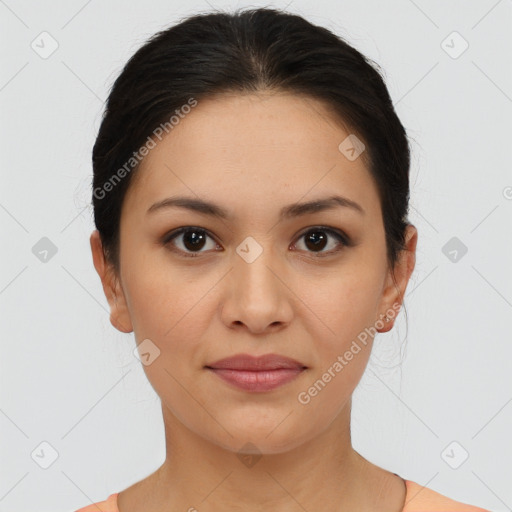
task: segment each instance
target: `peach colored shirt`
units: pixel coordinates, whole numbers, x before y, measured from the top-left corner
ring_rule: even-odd
[[[406,488],[406,492],[405,505],[402,512],[489,512],[488,510],[453,500],[431,489],[422,486],[410,480],[405,480]],[[77,512],[119,512],[117,504],[117,495],[120,493],[113,493],[106,500],[89,505],[76,511]]]

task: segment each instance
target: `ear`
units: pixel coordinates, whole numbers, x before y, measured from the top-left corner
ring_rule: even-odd
[[[416,258],[416,249],[418,237],[418,232],[414,225],[408,224],[406,229],[405,240],[405,249],[400,253],[394,269],[395,280],[393,280],[393,274],[390,268],[384,286],[380,308],[381,312],[379,318],[375,321],[380,320],[379,324],[383,324],[385,326],[376,330],[382,333],[387,332],[392,329],[395,320],[399,312],[405,293],[406,288],[415,266]],[[386,314],[389,320],[386,321]]]
[[[90,242],[94,266],[101,280],[104,292],[110,307],[110,321],[113,326],[120,331],[126,333],[132,332],[133,328],[126,301],[121,285],[113,268],[106,260],[99,232],[98,230],[94,230],[90,237]]]

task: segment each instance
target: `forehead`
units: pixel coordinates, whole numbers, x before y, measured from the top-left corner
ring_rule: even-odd
[[[211,198],[220,203],[236,206],[269,207],[276,203],[286,203],[339,193],[367,206],[365,210],[373,210],[378,197],[374,182],[367,169],[364,154],[354,160],[349,160],[339,146],[352,133],[329,110],[327,105],[312,98],[283,93],[261,93],[257,94],[224,94],[201,101],[187,114],[182,116],[178,124],[151,149],[136,172],[125,201],[129,211],[149,207],[154,202],[174,194],[183,192],[203,198]]]

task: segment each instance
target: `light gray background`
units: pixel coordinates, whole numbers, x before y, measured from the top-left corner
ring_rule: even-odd
[[[366,373],[354,395],[353,446],[370,461],[453,498],[497,511],[512,510],[512,402],[510,321],[512,317],[512,178],[510,150],[512,104],[511,41],[512,1],[463,1],[300,1],[268,3],[210,2],[217,8],[276,5],[333,30],[382,66],[398,114],[407,130],[412,143],[411,220],[419,230],[417,265],[407,292],[408,333],[403,312],[391,333],[379,335]],[[2,316],[0,431],[0,511],[70,511],[105,498],[153,472],[164,460],[164,435],[159,402],[134,354],[134,336],[117,332],[109,323],[108,307],[90,255],[89,236],[93,228],[91,206],[91,152],[109,88],[127,60],[149,36],[186,15],[211,9],[206,1],[81,1],[28,2],[0,0],[0,48],[1,160],[0,223],[2,230],[2,264],[0,270],[0,309]],[[58,248],[56,254],[43,263],[32,249],[45,236]],[[31,48],[32,41],[48,49],[50,40],[40,41],[44,30],[59,43],[56,52],[44,59]],[[453,236],[469,250],[454,263],[442,250]],[[447,453],[453,466],[466,450],[470,457],[456,470],[448,465],[445,449],[453,440],[460,444]],[[455,59],[464,42],[451,32],[457,31],[470,47]],[[46,470],[39,465],[49,462],[53,448],[59,456]],[[400,349],[407,334],[405,356],[400,366]]]

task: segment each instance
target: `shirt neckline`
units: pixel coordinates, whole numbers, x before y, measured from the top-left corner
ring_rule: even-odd
[[[405,510],[410,489],[410,481],[402,477],[396,473],[392,473],[401,479],[404,485],[405,491],[404,498],[400,512],[404,512]],[[119,492],[117,492],[110,495],[107,501],[108,505],[112,504],[114,507],[114,512],[119,512],[117,500]]]

